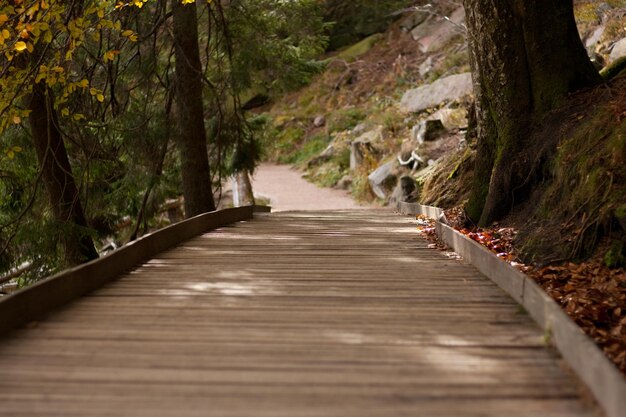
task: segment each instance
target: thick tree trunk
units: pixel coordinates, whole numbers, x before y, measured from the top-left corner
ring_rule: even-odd
[[[197,13],[195,4],[184,5],[178,0],[172,0],[174,42],[175,46],[176,96],[177,141],[180,153],[182,169],[182,185],[185,202],[185,212],[187,218],[206,212],[216,210],[212,191],[210,169],[209,167],[202,95],[202,66],[200,62],[197,27]]]
[[[49,196],[55,219],[60,223],[63,229],[60,238],[65,250],[65,261],[70,265],[76,265],[98,257],[91,237],[85,233],[87,223],[79,197],[78,190],[73,176],[66,149],[59,129],[55,111],[52,106],[51,92],[47,92],[44,84],[40,83],[34,86],[29,105],[31,112],[29,118],[34,145],[42,171],[42,176]]]
[[[478,153],[473,192],[466,209],[469,217],[486,225],[509,212],[516,199],[515,192],[525,186],[542,156],[537,154],[538,144],[532,143],[532,127],[548,112],[563,102],[568,94],[578,89],[590,86],[600,81],[599,75],[588,58],[579,36],[574,19],[572,0],[465,0],[471,64],[476,98],[478,131]]]

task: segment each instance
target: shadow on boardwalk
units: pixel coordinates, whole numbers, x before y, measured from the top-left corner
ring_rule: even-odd
[[[273,214],[200,236],[158,256],[113,283],[48,316],[34,327],[23,329],[0,341],[0,416],[248,416],[285,417],[318,416],[346,417],[447,416],[591,416],[590,408],[580,400],[578,383],[564,370],[554,352],[543,345],[541,332],[500,289],[467,265],[426,247],[428,243],[418,238],[409,219],[379,210],[375,211],[297,212]]]

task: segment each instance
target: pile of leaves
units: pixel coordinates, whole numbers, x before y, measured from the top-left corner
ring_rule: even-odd
[[[597,344],[622,372],[626,373],[626,271],[622,269],[610,269],[603,265],[601,259],[594,259],[580,264],[568,263],[558,266],[549,266],[542,268],[529,268],[527,274],[534,279]]]
[[[563,309],[597,344],[622,372],[626,374],[626,269],[609,269],[603,263],[601,258],[597,257],[581,263],[569,263],[540,267],[528,265],[521,262],[513,242],[517,232],[514,228],[496,226],[492,228],[464,228],[465,221],[463,212],[458,210],[445,210],[445,220],[461,233],[492,251],[499,258],[509,263],[535,280]],[[434,223],[423,229],[422,233],[428,236],[434,229]]]

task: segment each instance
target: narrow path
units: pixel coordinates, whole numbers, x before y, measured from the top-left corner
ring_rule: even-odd
[[[260,164],[252,180],[255,196],[269,199],[273,211],[312,210],[361,209],[365,207],[357,203],[344,191],[318,187],[302,178],[302,174],[289,166],[284,165]]]
[[[577,383],[561,366],[561,360],[542,342],[542,333],[508,296],[468,265],[427,248],[428,243],[417,237],[411,220],[379,210],[343,212],[294,212],[263,215],[254,220],[206,234],[164,253],[111,284],[0,341],[0,417],[38,416],[91,417],[232,417],[479,417],[572,417],[593,415],[581,400]]]

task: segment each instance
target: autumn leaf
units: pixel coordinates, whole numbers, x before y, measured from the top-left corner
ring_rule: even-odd
[[[14,49],[19,52],[23,51],[27,49],[27,45],[26,43],[22,41],[15,42]]]

